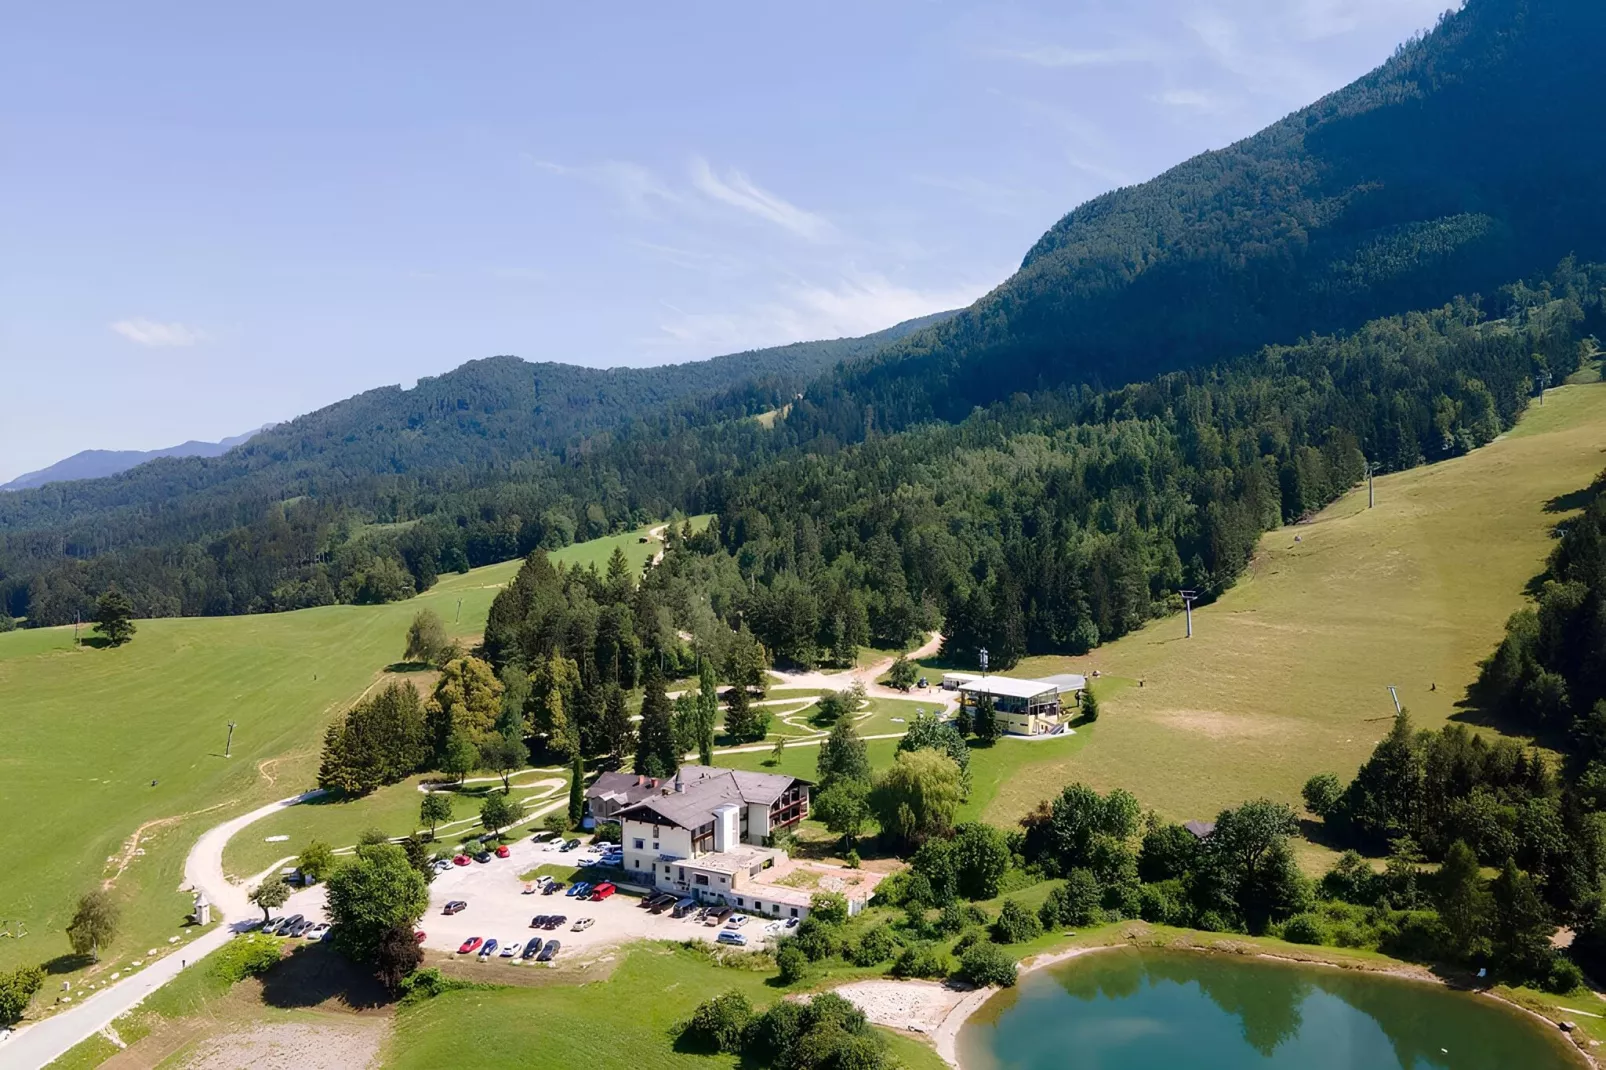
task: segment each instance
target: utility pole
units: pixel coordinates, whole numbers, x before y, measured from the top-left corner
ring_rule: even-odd
[[[228,724],[228,734],[226,742],[225,754],[225,758],[231,757],[232,739],[233,732],[236,727],[236,723],[231,720]]]
[[[1537,391],[1540,406],[1543,407],[1544,403],[1544,394],[1545,390],[1550,384],[1552,380],[1552,375],[1548,371],[1544,371],[1535,375],[1534,380],[1535,387]]]
[[[1403,710],[1397,694],[1397,689],[1395,685],[1386,685],[1395,706],[1397,715],[1403,712]]]
[[[80,635],[81,621],[80,614],[75,611],[75,622],[74,629],[75,646],[81,647],[81,639]]]
[[[1191,638],[1193,634],[1191,611],[1193,603],[1199,596],[1196,590],[1183,590],[1179,592],[1185,603],[1186,627],[1186,638]]]
[[[984,680],[987,673],[988,667],[988,650],[984,647],[979,649],[979,662]]]
[[[460,623],[461,615],[461,608],[463,599],[460,596],[457,600],[456,622]]]
[[[1381,462],[1368,462],[1366,468],[1368,488],[1368,509],[1375,507],[1375,496],[1373,482],[1373,477],[1383,467]]]

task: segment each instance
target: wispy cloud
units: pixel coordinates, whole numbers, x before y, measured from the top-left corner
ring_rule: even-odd
[[[178,322],[160,322],[141,317],[135,317],[110,323],[110,329],[121,336],[137,344],[151,348],[182,347],[192,346],[207,340],[209,336],[203,330]]]
[[[577,178],[591,183],[613,194],[630,214],[648,218],[655,217],[657,206],[681,204],[683,198],[650,169],[634,162],[613,160],[589,165],[575,166],[529,157],[531,164],[540,170],[557,175]]]
[[[705,159],[694,156],[691,166],[692,184],[707,197],[769,222],[807,240],[819,242],[831,239],[835,232],[830,222],[823,217],[805,210],[758,186],[740,171],[731,170],[723,177],[716,174]]]
[[[1094,49],[1078,48],[1050,44],[1031,47],[992,49],[988,54],[996,58],[1007,59],[1047,68],[1073,68],[1107,66],[1137,63],[1158,63],[1164,58],[1165,50],[1158,46],[1146,44]]]
[[[691,312],[666,304],[673,316],[660,325],[661,336],[649,342],[704,356],[805,340],[856,336],[880,330],[903,320],[971,304],[991,287],[991,283],[970,283],[933,289],[921,289],[897,284],[878,273],[849,272],[825,282],[797,280],[780,288],[773,298],[740,312]]]
[[[1229,102],[1218,94],[1192,89],[1169,89],[1153,95],[1149,98],[1157,103],[1173,108],[1183,109],[1210,114],[1218,114],[1226,110]]]

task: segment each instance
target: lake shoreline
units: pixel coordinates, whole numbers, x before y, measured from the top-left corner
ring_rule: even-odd
[[[1187,939],[1155,939],[1159,934],[1130,927],[1102,942],[1047,951],[1029,957],[1019,963],[1022,976],[1091,954],[1126,948],[1185,951],[1194,953],[1235,955],[1270,961],[1354,971],[1437,985],[1493,1000],[1524,1014],[1551,1031],[1559,1031],[1558,1022],[1537,1010],[1489,989],[1465,988],[1450,983],[1427,968],[1395,960],[1374,964],[1303,949],[1305,945],[1289,945],[1289,952],[1272,951],[1225,936],[1207,945]],[[1004,990],[997,987],[963,988],[938,982],[886,978],[840,986],[841,993],[863,1008],[873,1023],[921,1037],[931,1043],[946,1064],[956,1070],[964,1070],[958,1055],[958,1037],[965,1024],[991,998]],[[924,1003],[929,1016],[935,1018],[932,1028],[911,1027],[908,1004],[896,999],[896,1014],[877,1016],[879,997],[894,993]],[[1602,1070],[1602,1062],[1585,1045],[1589,1043],[1582,1032],[1562,1033],[1584,1067]]]

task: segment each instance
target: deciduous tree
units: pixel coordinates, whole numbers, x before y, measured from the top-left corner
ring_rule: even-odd
[[[122,645],[134,636],[136,628],[132,620],[134,609],[132,602],[119,590],[112,588],[101,595],[97,602],[94,618],[96,630],[114,647]]]
[[[898,845],[917,847],[931,837],[944,835],[952,828],[954,816],[963,798],[958,767],[950,758],[934,750],[897,753],[894,764],[877,779],[869,797],[870,807],[884,835]]]
[[[67,930],[70,944],[76,954],[91,956],[94,961],[99,962],[100,951],[114,939],[120,920],[120,909],[109,892],[98,888],[81,896]]]
[[[271,910],[284,906],[290,895],[289,884],[275,876],[267,879],[250,891],[248,899],[264,911],[264,924],[271,919]]]
[[[331,924],[331,939],[337,949],[355,961],[377,966],[379,946],[388,930],[402,928],[411,931],[428,906],[428,886],[420,874],[410,864],[403,849],[395,844],[360,845],[354,858],[329,875],[327,893],[327,911]]]

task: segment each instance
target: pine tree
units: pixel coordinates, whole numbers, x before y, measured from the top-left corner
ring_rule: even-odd
[[[972,735],[972,719],[968,707],[962,697],[957,707],[953,724],[962,739]]]
[[[609,684],[606,688],[602,730],[602,737],[608,754],[617,761],[622,762],[626,754],[630,753],[636,742],[637,732],[628,712],[625,691],[616,684]]]
[[[974,734],[977,740],[986,743],[996,740],[1000,734],[993,698],[987,694],[981,694],[977,700],[973,726]]]
[[[1091,688],[1085,688],[1082,693],[1081,712],[1081,718],[1088,723],[1097,721],[1100,711],[1099,702],[1095,693]]]
[[[572,758],[571,775],[568,804],[568,814],[571,827],[580,827],[584,814],[585,805],[584,786],[584,769],[582,755],[576,750]]]
[[[1453,952],[1464,961],[1471,961],[1487,951],[1490,902],[1489,891],[1479,871],[1479,864],[1475,854],[1463,840],[1456,840],[1451,846],[1436,877],[1436,904]]]
[[[1529,875],[1518,869],[1514,861],[1508,857],[1501,872],[1492,883],[1490,890],[1493,903],[1492,941],[1495,958],[1500,968],[1518,980],[1535,980],[1544,978],[1553,956],[1550,940],[1554,927]]]
[[[747,742],[752,738],[753,722],[751,699],[745,687],[738,685],[732,687],[727,693],[725,723],[726,734],[735,742]]]
[[[134,606],[127,596],[114,588],[102,594],[97,602],[95,617],[95,630],[101,633],[112,647],[119,646],[129,641],[135,634],[136,628],[131,619],[134,612]]]
[[[819,780],[819,790],[823,791],[843,780],[869,785],[873,776],[865,742],[859,737],[851,717],[844,717],[838,721],[827,738],[822,742],[817,760],[817,773]]]
[[[664,677],[652,660],[647,667],[634,767],[636,773],[656,777],[668,777],[679,767],[680,759],[675,746],[670,703],[666,695]]]

